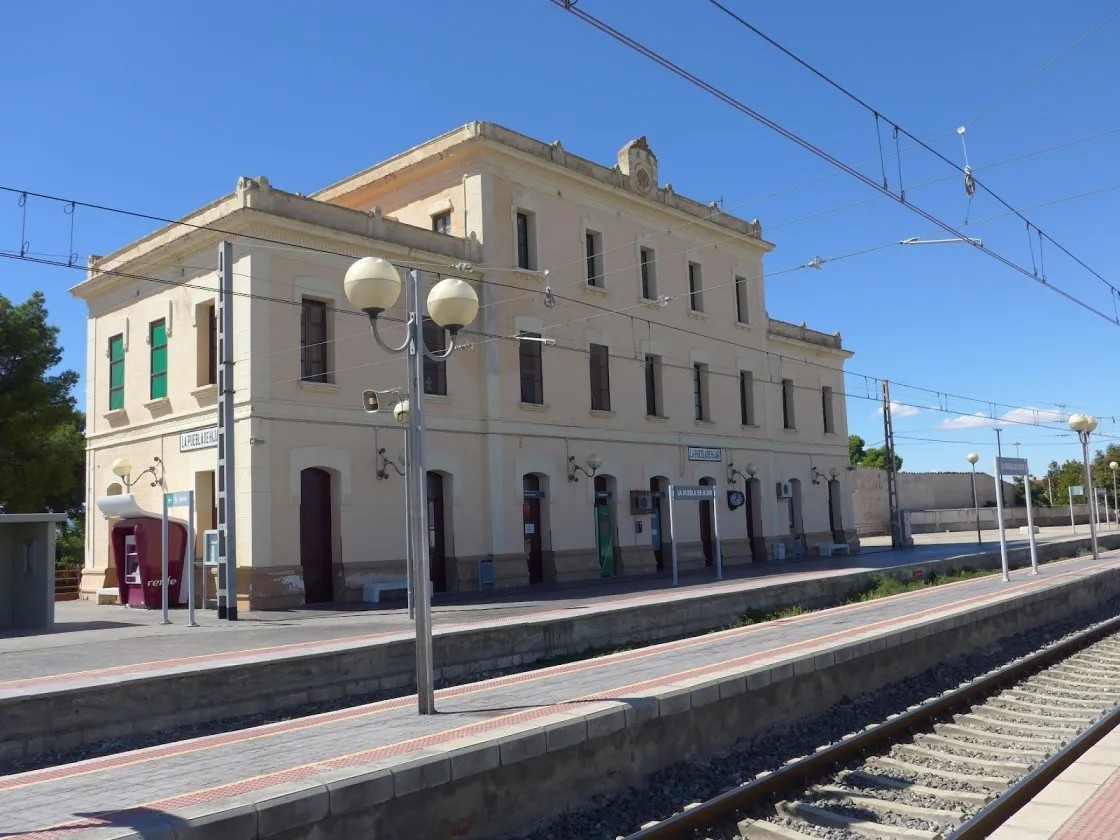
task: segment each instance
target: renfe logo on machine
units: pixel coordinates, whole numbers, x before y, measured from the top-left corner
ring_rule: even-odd
[[[218,426],[192,430],[180,433],[180,452],[185,452],[215,447],[218,443]]]

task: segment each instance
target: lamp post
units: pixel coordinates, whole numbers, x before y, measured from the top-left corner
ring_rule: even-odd
[[[425,491],[423,362],[425,357],[437,360],[446,359],[455,351],[458,332],[475,319],[479,306],[477,295],[468,282],[457,278],[446,278],[436,283],[427,296],[427,312],[436,324],[450,333],[447,348],[437,354],[428,349],[424,343],[420,276],[416,269],[407,269],[404,284],[395,266],[382,258],[364,257],[352,264],[345,274],[344,291],[350,303],[368,315],[374,340],[383,350],[392,354],[407,353],[409,357],[407,399],[394,406],[394,414],[400,423],[408,425],[406,468],[408,474],[408,536],[415,565],[416,650],[418,705],[420,714],[435,713],[431,615],[431,584]],[[405,289],[406,337],[401,346],[391,347],[380,337],[378,316],[397,302],[403,285]]]
[[[1069,418],[1069,427],[1077,433],[1082,444],[1087,498],[1090,502],[1090,512],[1089,523],[1093,556],[1095,561],[1099,561],[1096,524],[1093,509],[1095,499],[1090,467],[1088,449],[1091,435],[1098,425],[1096,418],[1090,415],[1076,413]]]
[[[971,452],[966,457],[967,461],[972,465],[972,497],[976,520],[977,539],[978,544],[982,544],[981,529],[978,502],[978,498],[976,488],[976,465],[980,457],[977,453]]]
[[[1111,461],[1109,467],[1112,472],[1114,491],[1113,497],[1114,521],[1114,525],[1120,526],[1120,508],[1117,507],[1118,503],[1117,494],[1117,471],[1120,470],[1120,464],[1116,461]]]

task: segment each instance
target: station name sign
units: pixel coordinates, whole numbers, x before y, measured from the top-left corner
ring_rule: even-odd
[[[218,443],[218,426],[209,427],[182,432],[179,437],[180,452],[186,452],[216,447]]]
[[[722,448],[688,446],[688,461],[705,462],[722,462]]]
[[[716,490],[715,486],[709,485],[670,485],[670,496],[671,500],[683,501],[702,500],[714,500],[716,497]]]
[[[1028,464],[1027,459],[1019,458],[1003,457],[996,459],[997,465],[997,470],[1000,476],[1024,476],[1028,475]]]

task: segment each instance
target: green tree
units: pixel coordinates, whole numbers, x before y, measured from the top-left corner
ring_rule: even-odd
[[[857,435],[849,435],[849,457],[851,466],[859,466],[862,462],[865,455],[865,449],[866,443],[864,439]]]
[[[884,470],[888,467],[887,451],[885,447],[879,448],[870,448],[866,449],[861,465],[866,468],[880,469]],[[902,458],[896,454],[894,457],[894,468],[896,472],[901,471],[903,462]]]
[[[849,460],[851,465],[874,469],[887,469],[887,453],[885,447],[875,448],[867,448],[865,439],[857,435],[849,435]],[[895,454],[895,472],[900,471],[903,463],[902,458]]]
[[[52,511],[80,515],[84,498],[85,420],[72,393],[78,381],[77,372],[57,369],[61,361],[57,327],[49,325],[44,295],[36,291],[26,303],[16,305],[0,294],[0,510],[10,513]]]

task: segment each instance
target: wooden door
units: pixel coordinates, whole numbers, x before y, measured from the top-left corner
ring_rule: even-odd
[[[712,566],[714,562],[714,548],[712,516],[713,512],[713,503],[709,500],[701,500],[698,504],[699,510],[701,543],[706,566]],[[707,486],[710,482],[702,479],[701,484]]]
[[[331,479],[329,473],[316,467],[301,471],[300,538],[300,557],[304,580],[305,602],[309,604],[333,602],[332,536],[331,524],[332,520]]]
[[[662,571],[664,567],[664,554],[662,538],[662,526],[663,522],[662,511],[662,500],[665,494],[660,491],[660,483],[658,478],[652,478],[650,482],[651,502],[652,507],[650,523],[651,532],[650,537],[657,571]]]
[[[748,541],[748,545],[752,561],[759,559],[756,553],[756,527],[754,511],[754,479],[747,479],[744,483],[744,507],[746,519]]]
[[[541,503],[540,480],[536,475],[528,474],[523,477],[523,528],[525,549],[530,581],[531,584],[543,582],[543,546],[541,528]]]
[[[430,577],[433,592],[443,592],[447,591],[445,517],[444,500],[444,485],[443,476],[435,472],[427,472],[427,523],[429,542],[429,555]]]

